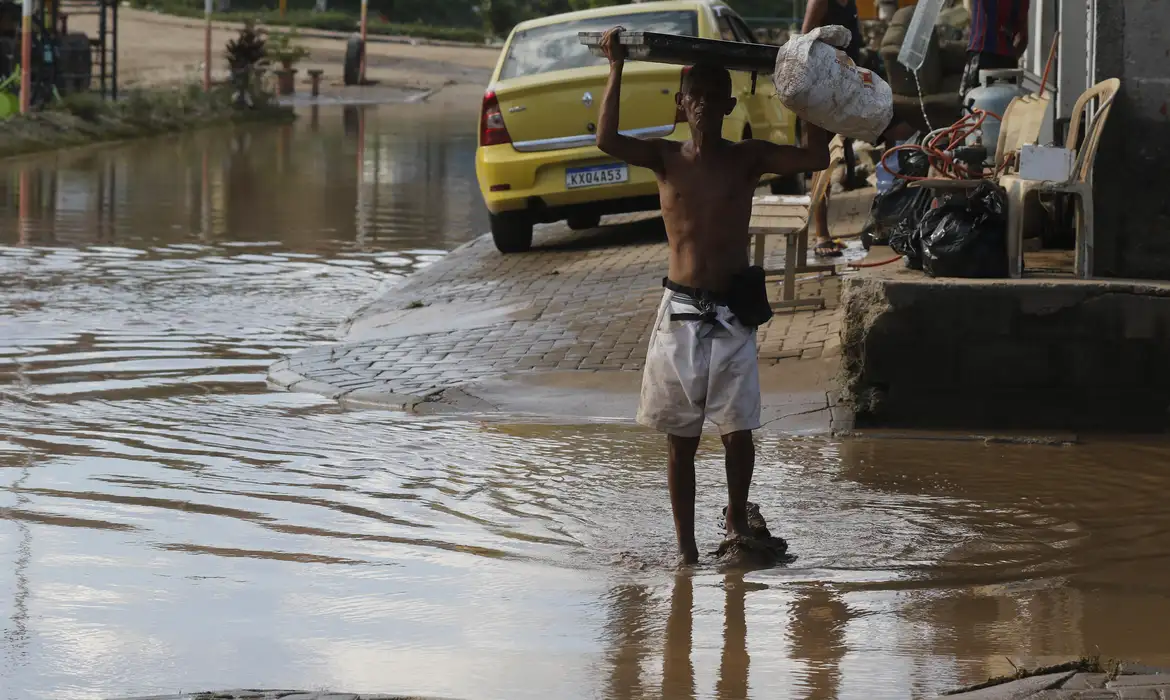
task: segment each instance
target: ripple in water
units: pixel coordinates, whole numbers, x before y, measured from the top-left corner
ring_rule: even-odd
[[[1168,655],[1159,623],[1170,606],[1160,567],[1170,550],[1169,518],[1158,497],[1168,481],[1164,446],[1107,443],[1062,449],[940,442],[849,441],[761,437],[753,497],[800,558],[789,568],[739,575],[675,575],[661,438],[633,426],[512,424],[341,410],[329,401],[268,391],[263,373],[276,356],[332,340],[336,323],[387,286],[485,228],[470,162],[474,142],[463,118],[404,119],[399,107],[367,112],[360,150],[339,109],[289,127],[205,134],[8,163],[0,175],[0,556],[0,698],[89,698],[229,687],[328,687],[356,692],[407,692],[465,698],[588,697],[921,697],[1004,670],[1003,656],[1044,659],[1091,651],[1155,661]],[[717,440],[701,446],[698,518],[702,546],[714,549],[724,482]],[[13,196],[22,180],[36,197]]]

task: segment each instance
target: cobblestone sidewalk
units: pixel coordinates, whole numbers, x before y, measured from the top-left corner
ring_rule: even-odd
[[[268,379],[278,387],[394,405],[412,405],[460,385],[509,373],[536,370],[641,370],[666,268],[665,236],[660,219],[643,216],[608,219],[604,229],[577,233],[557,225],[539,230],[532,253],[505,256],[497,253],[489,237],[481,237],[411,277],[382,298],[355,314],[342,328],[350,338],[335,345],[316,347],[274,364]],[[758,331],[760,364],[774,364],[786,358],[812,359],[837,356],[840,347],[839,276],[808,275],[796,285],[799,298],[824,297],[826,309],[777,315]],[[837,236],[857,231],[865,217],[873,191],[860,191],[835,198],[831,226]],[[770,245],[766,263],[769,268],[783,266],[782,244]],[[776,299],[780,293],[779,283],[770,286]]]
[[[1120,665],[1114,673],[1088,673],[1072,671],[1043,674],[975,690],[944,696],[949,700],[1166,700],[1170,695],[1170,670],[1143,666],[1139,664],[1124,663]]]

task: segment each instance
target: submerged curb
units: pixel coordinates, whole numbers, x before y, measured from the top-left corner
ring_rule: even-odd
[[[289,358],[284,358],[273,364],[269,369],[266,382],[272,387],[290,392],[314,394],[340,402],[343,406],[354,407],[382,408],[400,410],[409,410],[418,404],[427,400],[427,396],[418,396],[371,389],[347,389],[307,377],[291,369]]]

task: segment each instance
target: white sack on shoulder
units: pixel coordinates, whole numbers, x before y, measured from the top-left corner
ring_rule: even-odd
[[[887,83],[871,71],[858,67],[839,47],[847,47],[851,38],[850,30],[840,25],[829,25],[791,39],[779,49],[773,79],[778,99],[799,117],[831,132],[873,143],[889,125],[893,116],[892,92]]]

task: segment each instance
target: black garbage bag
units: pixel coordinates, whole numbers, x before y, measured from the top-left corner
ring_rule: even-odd
[[[901,222],[907,219],[917,219],[924,213],[931,197],[929,190],[909,187],[909,182],[899,179],[885,193],[875,196],[870,213],[874,226],[874,240],[888,240],[890,232]]]
[[[905,181],[900,181],[883,196],[896,195],[880,205],[875,197],[875,210],[880,208],[881,213],[874,213],[875,225],[880,216],[885,227],[884,231],[890,247],[897,253],[906,257],[907,265],[913,269],[921,269],[921,244],[919,228],[920,222],[930,209],[933,197],[930,190],[925,188],[910,188]]]
[[[945,197],[936,208],[927,212],[919,226],[924,271],[933,277],[998,278],[1008,276],[1007,250],[1006,192],[992,181],[984,181],[967,194],[956,194]]]
[[[916,177],[928,177],[930,166],[928,156],[924,151],[917,149],[904,149],[897,152],[898,168],[900,173],[907,176]]]

